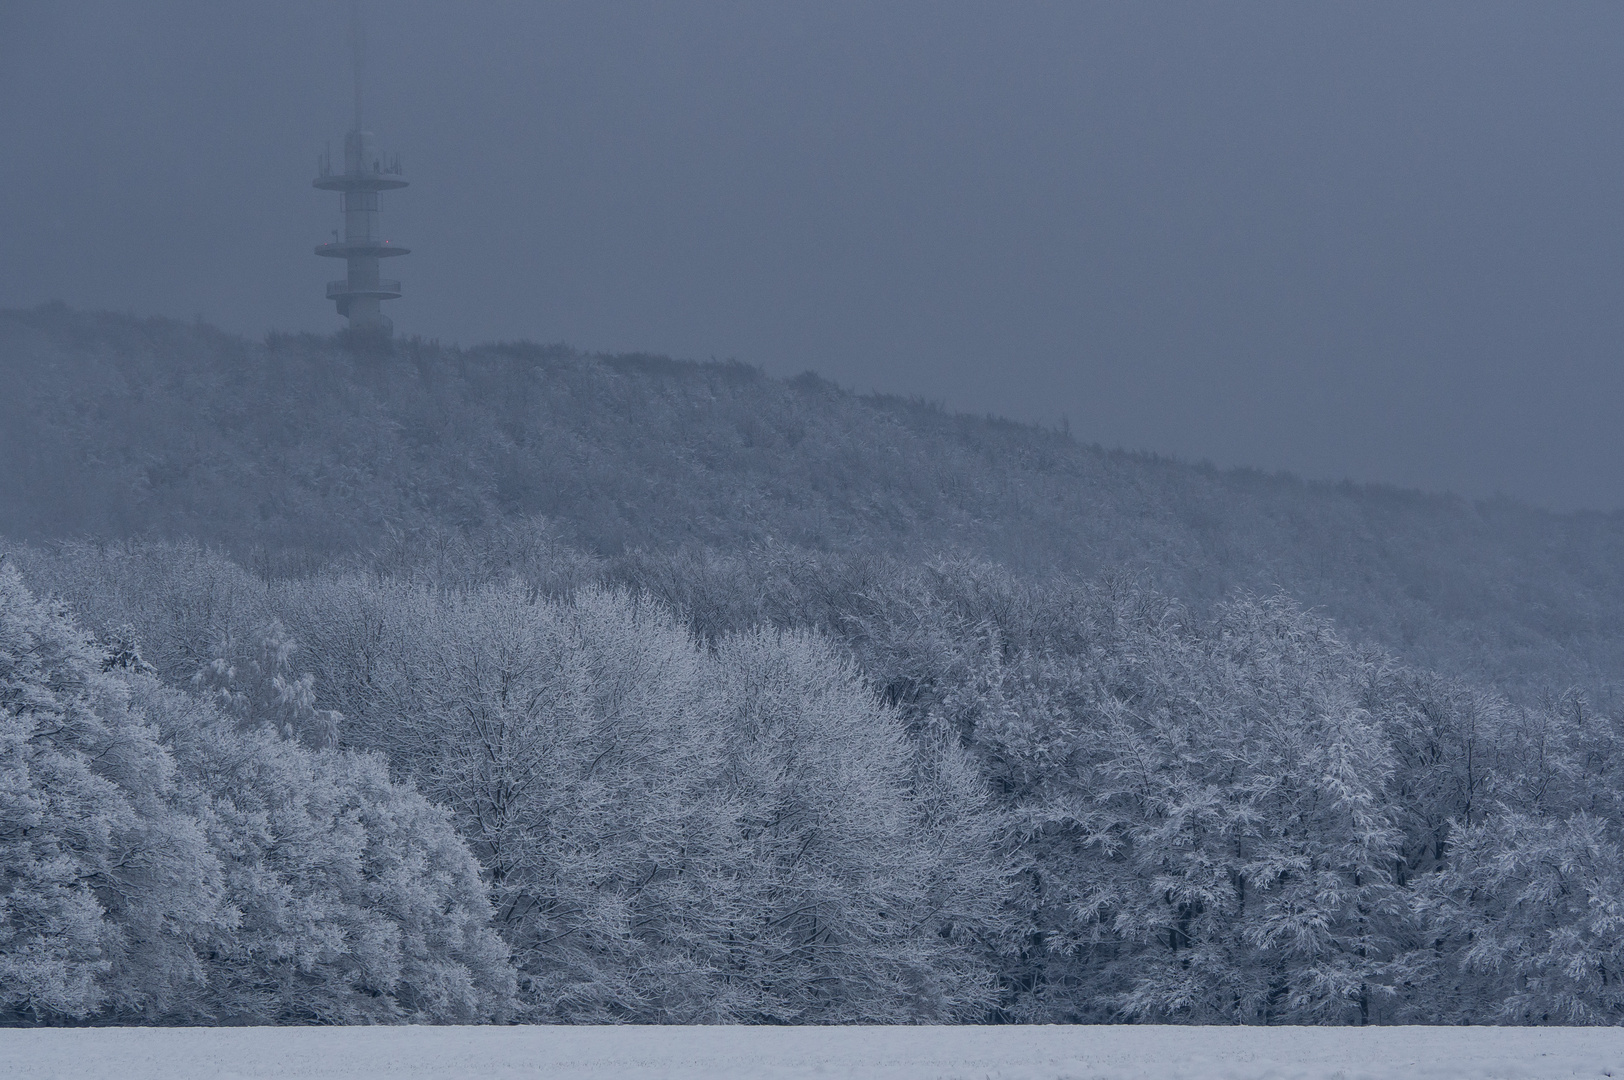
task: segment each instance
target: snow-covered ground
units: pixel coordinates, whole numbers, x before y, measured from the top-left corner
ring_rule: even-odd
[[[574,1080],[745,1080],[831,1080],[848,1077],[870,1080],[1059,1080],[1063,1078],[1384,1078],[1469,1078],[1624,1077],[1624,1029],[1495,1028],[1220,1028],[1138,1027],[741,1028],[737,1027],[421,1027],[0,1030],[0,1077],[144,1080],[207,1078],[344,1078],[348,1080],[545,1077]]]

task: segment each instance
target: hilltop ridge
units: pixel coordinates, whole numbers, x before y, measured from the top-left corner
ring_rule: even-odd
[[[439,531],[474,537],[541,516],[562,542],[605,559],[696,549],[745,554],[764,545],[918,560],[948,555],[995,561],[1024,574],[1126,575],[1199,607],[1238,591],[1283,592],[1329,616],[1351,635],[1413,660],[1517,689],[1574,683],[1604,691],[1624,666],[1624,514],[1546,512],[1503,500],[1487,501],[1201,465],[1102,448],[1038,426],[954,413],[919,400],[852,394],[812,374],[780,380],[744,364],[585,353],[563,346],[506,343],[460,348],[409,339],[385,355],[353,354],[335,338],[274,334],[257,343],[202,324],[46,307],[0,314],[0,523],[0,535],[31,542],[59,538],[193,538],[288,571],[372,553],[401,538]]]

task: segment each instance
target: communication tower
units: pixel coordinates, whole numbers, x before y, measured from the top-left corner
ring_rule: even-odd
[[[390,333],[393,325],[381,311],[381,301],[401,296],[400,281],[380,277],[380,259],[406,255],[410,250],[383,239],[379,229],[379,192],[407,186],[398,157],[387,157],[377,149],[375,136],[363,126],[363,76],[365,44],[358,0],[352,0],[349,33],[354,75],[354,112],[352,129],[345,135],[342,171],[335,171],[330,149],[320,157],[319,175],[312,183],[318,189],[340,192],[344,225],[342,238],[315,248],[317,256],[346,260],[346,279],[326,284],[326,297],[334,301],[339,314],[348,318],[351,330]]]

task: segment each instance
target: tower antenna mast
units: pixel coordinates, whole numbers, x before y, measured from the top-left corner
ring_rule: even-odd
[[[365,51],[365,39],[360,0],[350,0],[350,18],[347,38],[351,49],[352,59],[354,104],[352,130],[359,131],[363,129],[363,98]]]
[[[363,101],[365,37],[360,0],[351,0],[348,40],[351,49],[354,81],[353,126],[345,138],[343,172],[335,171],[330,155],[322,157],[319,176],[312,182],[315,188],[340,192],[344,224],[343,239],[316,247],[316,255],[346,260],[346,279],[328,283],[325,295],[334,302],[340,315],[347,317],[351,330],[386,336],[392,332],[392,322],[380,310],[381,301],[401,296],[400,281],[379,277],[380,259],[409,254],[409,250],[382,239],[378,222],[379,192],[408,186],[397,158],[390,159],[378,151],[374,135],[363,128]]]

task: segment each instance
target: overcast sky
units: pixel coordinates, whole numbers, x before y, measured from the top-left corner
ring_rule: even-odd
[[[812,369],[848,387],[892,391],[1070,428],[1082,440],[1332,479],[1373,480],[1564,507],[1624,508],[1624,4],[1598,3],[932,3],[578,3],[370,0],[368,123],[405,164],[412,187],[383,195],[384,234],[415,253],[391,264],[407,295],[385,305],[399,331],[463,343],[515,338],[755,363],[778,375]],[[337,195],[310,188],[318,153],[349,124],[343,0],[0,0],[0,308],[44,302],[209,320],[237,332],[338,328],[322,284],[342,268],[310,252],[339,225]]]

